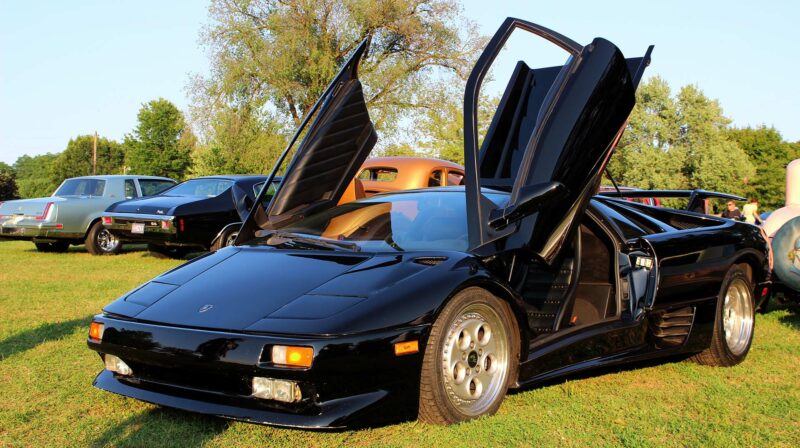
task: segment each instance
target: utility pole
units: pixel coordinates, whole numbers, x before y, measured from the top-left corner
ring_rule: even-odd
[[[95,130],[93,142],[92,163],[92,175],[96,175],[97,153],[97,141],[98,135],[96,131]]]

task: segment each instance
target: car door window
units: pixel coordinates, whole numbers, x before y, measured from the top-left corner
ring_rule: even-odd
[[[175,185],[174,181],[154,179],[139,179],[139,183],[141,190],[143,196],[150,196],[157,195],[171,187]]]
[[[447,186],[456,186],[461,185],[464,175],[461,171],[449,170],[447,176]]]
[[[433,187],[442,186],[442,172],[441,168],[436,170],[432,171],[429,177],[428,183],[428,187]]]
[[[124,194],[126,198],[130,199],[138,197],[135,184],[133,180],[131,179],[126,179],[124,183]]]

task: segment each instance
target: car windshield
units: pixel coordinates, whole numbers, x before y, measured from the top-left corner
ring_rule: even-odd
[[[222,193],[231,187],[234,181],[223,179],[194,179],[182,183],[161,193],[162,195],[177,196],[188,196],[215,197]]]
[[[381,195],[344,204],[301,219],[277,230],[283,235],[296,235],[321,239],[342,244],[356,244],[361,250],[375,252],[390,251],[439,250],[467,251],[468,247],[466,204],[464,192],[460,189],[455,191],[409,192]],[[484,195],[500,207],[509,199],[506,194],[493,193]]]
[[[54,196],[102,196],[105,188],[106,181],[101,179],[68,179],[62,184],[54,194]]]

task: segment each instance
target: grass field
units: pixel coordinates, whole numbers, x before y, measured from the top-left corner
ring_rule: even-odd
[[[153,258],[140,251],[131,251],[115,257],[90,257],[80,246],[65,254],[38,254],[31,243],[0,241],[0,446],[218,446],[226,448],[252,446],[427,446],[448,447],[529,446],[800,446],[800,307],[778,307],[757,318],[755,341],[747,361],[733,368],[712,368],[679,361],[597,373],[591,376],[570,379],[509,395],[496,416],[450,427],[437,427],[414,422],[350,432],[314,432],[280,429],[234,422],[161,408],[95,390],[90,384],[102,366],[97,355],[86,348],[85,339],[90,318],[112,299],[180,262]]]

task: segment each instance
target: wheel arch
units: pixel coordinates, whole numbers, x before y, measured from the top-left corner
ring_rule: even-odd
[[[509,287],[491,276],[480,276],[461,283],[458,287],[454,288],[447,298],[442,301],[432,320],[434,322],[445,307],[455,295],[464,290],[471,287],[477,287],[486,290],[499,299],[507,303],[514,318],[514,323],[516,327],[515,333],[518,337],[520,350],[518,362],[522,362],[527,354],[522,352],[529,346],[529,336],[526,330],[527,326],[527,319],[524,308],[521,304],[522,299]],[[517,379],[513,378],[516,384]]]

